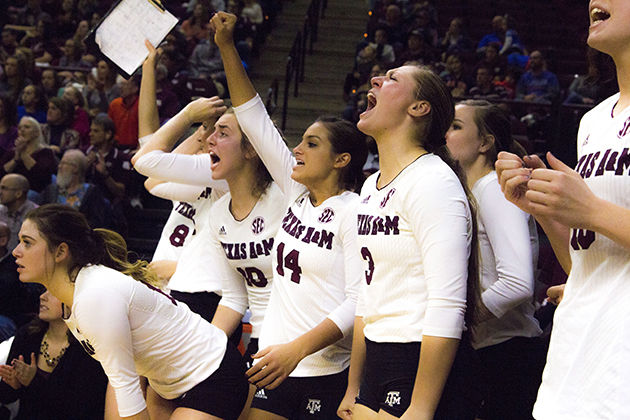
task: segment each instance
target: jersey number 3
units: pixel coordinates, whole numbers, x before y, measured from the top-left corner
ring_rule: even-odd
[[[369,285],[371,283],[374,270],[374,261],[370,252],[368,248],[366,247],[362,247],[361,250],[361,255],[363,259],[367,261],[368,265],[368,269],[365,272],[366,283]]]
[[[279,275],[284,276],[286,268],[292,271],[290,280],[298,284],[300,283],[302,269],[300,268],[298,260],[299,260],[299,251],[293,250],[286,254],[286,257],[284,254],[284,250],[285,244],[281,242],[278,244],[277,251],[277,265],[276,270]]]

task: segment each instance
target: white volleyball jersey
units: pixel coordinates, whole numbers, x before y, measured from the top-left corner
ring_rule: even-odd
[[[534,316],[534,272],[538,258],[538,235],[534,218],[508,201],[501,191],[496,172],[492,171],[476,182],[472,189],[477,205],[478,236],[480,255],[480,275],[481,297],[484,304],[495,317],[473,327],[473,347],[477,349],[501,343],[515,337],[535,337],[542,333],[538,322]]]
[[[437,155],[427,154],[421,156],[401,171],[395,179],[382,188],[377,188],[378,172],[369,177],[362,188],[358,216],[359,247],[365,264],[357,315],[363,317],[365,324],[364,333],[367,338],[376,342],[419,342],[423,335],[456,338],[461,338],[466,307],[467,271],[472,232],[471,215],[465,193],[455,173]]]
[[[272,292],[260,335],[259,348],[263,349],[270,345],[289,342],[307,332],[328,318],[336,324],[344,335],[343,339],[303,359],[290,375],[295,377],[318,376],[342,372],[349,364],[353,325],[358,285],[361,273],[361,262],[357,251],[356,214],[357,194],[350,192],[331,197],[316,207],[311,204],[308,189],[291,179],[294,158],[270,119],[260,98],[256,97],[234,110],[242,130],[248,137],[274,179],[285,195],[285,214],[274,242],[274,280]]]
[[[101,363],[115,392],[120,416],[125,417],[139,413],[146,407],[139,381],[139,375],[148,378],[149,384],[162,397],[168,399],[177,398],[208,377],[218,368],[223,358],[227,343],[225,334],[193,312],[184,304],[164,293],[119,272],[101,265],[83,267],[76,278],[71,317],[66,322],[71,332],[89,354]]]
[[[152,261],[167,260],[174,261],[178,261],[187,240],[195,234],[195,222],[194,220],[196,213],[195,203],[190,203],[178,201],[173,201],[173,208],[165,224],[159,241],[153,256]]]
[[[168,190],[160,196],[166,196],[171,199],[188,202],[192,207],[186,206],[186,211],[190,214],[194,213],[194,232],[180,256],[176,270],[168,284],[168,288],[175,291],[191,293],[200,292],[214,292],[221,295],[222,283],[214,268],[216,262],[211,258],[211,254],[205,246],[207,239],[203,237],[209,234],[208,224],[211,216],[211,207],[220,197],[228,191],[227,183],[223,180],[213,180],[210,167],[211,162],[208,154],[189,155],[185,154],[171,153],[155,150],[144,155],[138,159],[135,166],[142,174],[157,179],[169,181],[166,185],[159,185],[155,188],[162,188]],[[199,186],[203,187],[201,193],[197,194]]]
[[[630,418],[630,405],[627,400],[630,393],[630,271],[630,250],[601,234],[582,229],[571,229],[570,250],[572,265],[562,300],[556,311],[547,361],[534,410],[535,418],[541,420],[584,420],[601,419],[614,420]],[[578,161],[576,169],[591,190],[600,198],[626,208],[630,208],[630,106],[613,117],[613,110],[619,98],[617,94],[602,102],[582,118],[577,139]]]
[[[249,214],[242,220],[236,220],[230,210],[231,194],[227,194],[217,201],[212,210],[213,216],[210,221],[209,247],[216,252],[217,270],[226,284],[220,304],[243,314],[249,306],[251,314],[249,322],[252,326],[252,338],[258,338],[270,296],[273,276],[272,255],[274,240],[284,213],[284,196],[276,184],[272,183],[261,197]]]

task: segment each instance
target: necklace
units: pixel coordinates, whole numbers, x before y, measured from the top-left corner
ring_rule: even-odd
[[[56,367],[60,360],[66,352],[68,345],[62,348],[58,355],[55,357],[51,357],[49,353],[49,345],[46,339],[48,333],[46,333],[43,338],[40,347],[40,354],[44,359],[48,367],[52,368]]]

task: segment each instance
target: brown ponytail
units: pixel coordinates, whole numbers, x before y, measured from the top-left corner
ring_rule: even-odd
[[[25,217],[36,224],[40,234],[45,240],[51,253],[61,243],[67,244],[71,258],[70,271],[93,264],[101,264],[130,276],[137,280],[156,287],[161,285],[157,275],[150,270],[146,261],[139,260],[134,263],[129,262],[126,242],[118,233],[104,229],[92,230],[83,214],[71,207],[60,204],[47,204],[30,211]]]

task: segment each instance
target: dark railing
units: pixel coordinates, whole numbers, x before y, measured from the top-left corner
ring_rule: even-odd
[[[291,85],[293,82],[293,96],[298,98],[299,90],[299,84],[304,81],[305,62],[305,58],[307,51],[310,56],[313,52],[313,44],[317,41],[319,20],[323,17],[323,12],[327,5],[327,0],[312,0],[308,8],[302,28],[297,33],[287,59],[284,84],[284,92],[282,114],[282,122],[281,127],[283,131],[286,127],[286,123],[288,108],[288,99]]]

